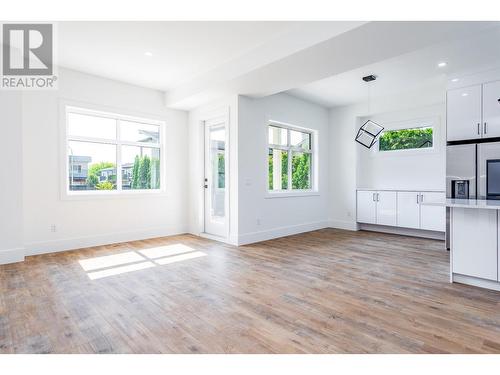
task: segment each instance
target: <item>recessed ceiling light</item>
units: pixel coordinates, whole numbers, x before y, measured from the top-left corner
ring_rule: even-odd
[[[457,82],[460,80],[457,78],[455,78],[450,81],[452,82]]]
[[[152,57],[153,55],[153,53],[151,52],[145,52],[144,55],[148,57]]]
[[[443,67],[447,66],[447,63],[445,62],[440,62],[439,64],[438,62],[438,67],[442,68]]]
[[[462,93],[463,98],[464,97],[468,96],[468,93],[464,92],[465,93]]]

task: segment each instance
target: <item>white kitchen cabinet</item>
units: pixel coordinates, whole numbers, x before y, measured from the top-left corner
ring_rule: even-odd
[[[446,218],[446,208],[443,206],[430,206],[420,204],[420,229],[445,232],[445,228]],[[444,203],[445,197],[445,193],[433,192],[421,192],[420,203],[426,202],[428,203],[435,202]]]
[[[357,191],[357,222],[363,223],[376,224],[376,191]]]
[[[482,108],[481,104],[482,88],[482,84],[469,87],[451,90],[447,91],[447,140],[451,141],[481,138],[483,129],[481,118]]]
[[[397,225],[401,227],[419,229],[420,225],[420,217],[419,192],[397,192]]]
[[[380,225],[395,226],[397,225],[397,193],[394,191],[378,191],[376,198],[377,202],[376,215],[376,223]]]
[[[454,208],[452,212],[452,267],[453,273],[475,277],[490,280],[498,280],[497,273],[498,262],[497,257],[497,210],[482,209]]]
[[[483,84],[483,89],[483,137],[500,137],[500,81]]]

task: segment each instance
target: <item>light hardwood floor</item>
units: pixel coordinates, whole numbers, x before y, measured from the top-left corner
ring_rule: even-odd
[[[500,293],[448,282],[449,255],[443,248],[443,242],[394,235],[327,229],[237,248],[189,235],[161,238],[30,257],[23,263],[0,266],[0,352],[5,353],[444,353],[500,352]],[[132,264],[132,268],[149,267],[133,271],[127,269]]]

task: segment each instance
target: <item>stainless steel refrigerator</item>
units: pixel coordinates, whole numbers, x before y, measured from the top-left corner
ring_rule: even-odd
[[[488,190],[493,190],[488,184],[488,168],[492,169],[492,162],[500,162],[500,142],[483,142],[485,143],[450,144],[447,146],[446,161],[446,194],[447,198],[467,199],[497,199],[500,198]],[[450,221],[450,217],[449,208],[447,208],[446,223],[446,245],[449,249]]]

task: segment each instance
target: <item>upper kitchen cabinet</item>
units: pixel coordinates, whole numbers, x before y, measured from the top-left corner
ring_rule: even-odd
[[[481,84],[469,87],[451,90],[447,91],[447,141],[454,141],[481,138],[483,132],[481,120],[481,101],[482,89]]]
[[[487,83],[483,85],[483,137],[500,137],[500,81]]]

